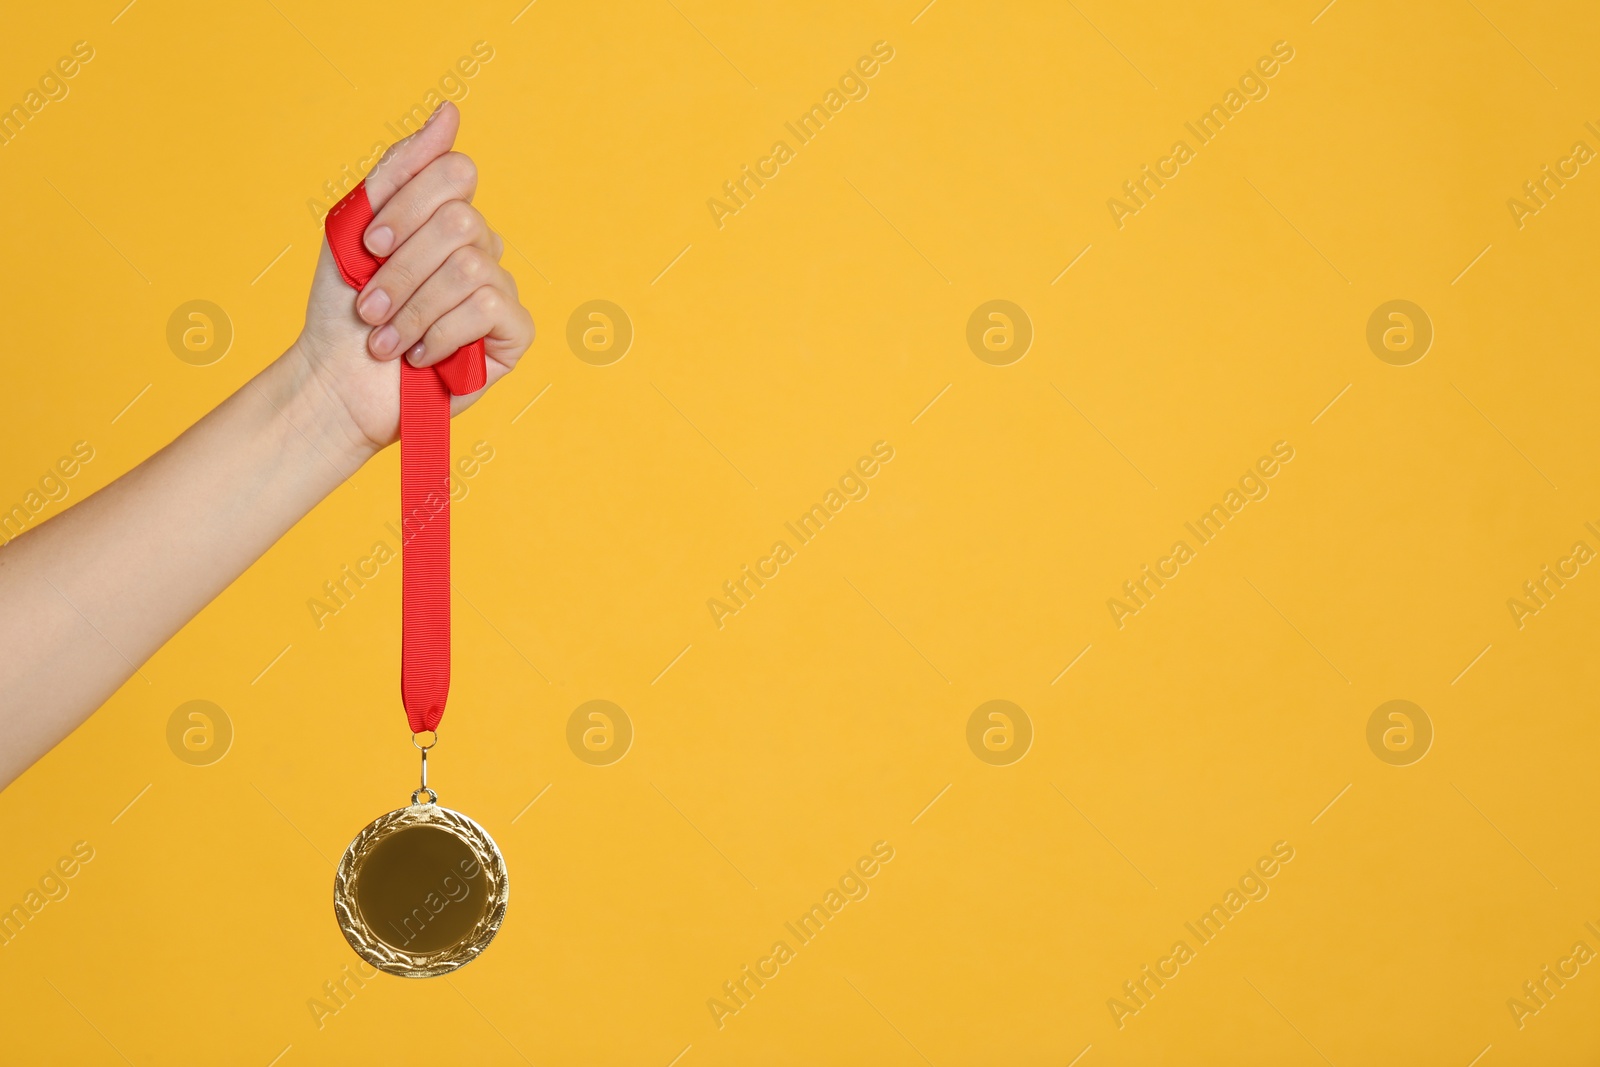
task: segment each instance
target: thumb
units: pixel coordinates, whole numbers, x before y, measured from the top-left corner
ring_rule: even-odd
[[[403,185],[429,164],[450,150],[460,127],[460,113],[454,103],[445,100],[435,111],[420,130],[389,148],[365,179],[367,196],[374,212],[378,211]]]

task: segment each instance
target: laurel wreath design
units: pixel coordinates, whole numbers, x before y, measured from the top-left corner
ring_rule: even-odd
[[[434,803],[415,804],[389,812],[368,824],[348,846],[338,866],[334,886],[334,911],[341,930],[354,951],[372,966],[396,976],[419,978],[446,974],[477,958],[498,932],[506,912],[509,888],[507,874],[501,853],[487,831],[469,817]],[[429,953],[409,953],[380,939],[363,917],[356,903],[356,884],[365,861],[379,843],[400,830],[423,825],[447,831],[467,845],[485,876],[489,899],[483,914],[468,934],[455,944]]]

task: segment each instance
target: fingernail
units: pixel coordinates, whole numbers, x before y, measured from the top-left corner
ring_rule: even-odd
[[[408,361],[414,366],[419,364],[424,354],[425,348],[424,343],[420,342],[411,348],[407,354]]]
[[[385,290],[380,287],[371,289],[362,295],[359,301],[358,310],[362,318],[372,323],[380,322],[391,306],[391,299]]]
[[[386,325],[373,332],[371,346],[374,353],[381,356],[390,354],[396,347],[399,339],[398,333],[392,326]]]
[[[394,241],[394,233],[390,227],[383,225],[370,229],[365,236],[365,242],[368,248],[375,256],[386,256],[392,249]]]

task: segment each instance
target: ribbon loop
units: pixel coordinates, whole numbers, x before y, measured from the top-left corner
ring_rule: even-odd
[[[337,267],[344,281],[359,292],[388,258],[375,256],[363,245],[364,232],[375,216],[362,180],[330,210],[325,221],[326,236]],[[456,351],[433,367],[452,395],[466,395],[483,388],[486,383],[486,361],[482,338]]]

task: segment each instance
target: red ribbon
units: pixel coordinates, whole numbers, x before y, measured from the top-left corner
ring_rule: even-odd
[[[401,357],[400,417],[402,536],[402,700],[413,733],[436,730],[445,710],[450,678],[450,591],[449,440],[450,396],[473,393],[486,385],[485,349],[481,337],[433,366],[418,369]],[[385,260],[369,253],[362,238],[374,215],[362,181],[330,211],[325,222],[327,239],[342,279],[359,292]]]

